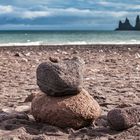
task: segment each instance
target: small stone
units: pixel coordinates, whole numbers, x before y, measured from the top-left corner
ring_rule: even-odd
[[[3,112],[8,113],[12,113],[14,110],[10,107],[5,107],[7,108],[2,108],[0,111],[1,114]]]
[[[39,65],[37,69],[37,83],[41,90],[42,91],[48,95],[51,96],[58,96],[73,95],[77,94],[81,91],[83,84],[83,60],[79,58],[75,58],[71,59],[66,59],[58,63],[46,62]]]
[[[69,54],[65,51],[60,52],[65,55],[67,55]]]
[[[27,133],[25,128],[24,127],[20,127],[20,128],[14,130],[8,133],[4,134],[0,137],[0,140],[26,140],[31,139],[31,136]]]
[[[24,58],[22,58],[22,62],[28,62],[28,59]]]
[[[140,121],[137,125],[140,127]]]
[[[30,56],[32,54],[29,52],[23,55],[27,56]]]
[[[21,57],[22,55],[22,54],[17,52],[17,53],[14,54],[15,57]]]
[[[5,124],[5,129],[8,130],[12,130],[13,129],[13,125],[11,124],[7,124],[6,126]]]
[[[29,113],[30,111],[30,105],[24,105],[20,106],[17,106],[15,109],[15,111],[20,112]]]
[[[79,94],[71,96],[55,97],[48,96],[45,94],[41,94],[33,99],[31,107],[32,114],[36,120],[36,121],[46,123],[63,128],[68,128],[68,127],[76,129],[92,124],[101,114],[101,109],[98,103],[92,97],[87,91],[83,90],[79,93]]]
[[[46,136],[45,135],[38,135],[38,136],[35,136],[32,138],[32,140],[48,140],[49,138],[46,138]],[[50,138],[51,139],[51,138]]]
[[[54,63],[58,63],[59,61],[59,59],[54,57],[49,57],[49,60]]]
[[[0,122],[10,119],[16,118],[19,119],[24,119],[29,120],[29,119],[28,115],[24,113],[20,113],[15,111],[6,112],[2,111],[0,111]]]
[[[105,127],[109,126],[108,125],[107,117],[106,116],[102,116],[98,118],[95,123],[96,126]]]
[[[78,54],[78,51],[77,50],[73,50],[73,54]]]
[[[48,125],[47,125],[43,127],[41,131],[47,135],[52,135],[61,136],[65,135],[63,131],[64,130],[62,130],[59,128],[54,126]]]
[[[108,121],[111,128],[117,130],[122,130],[127,129],[134,126],[135,125],[139,122],[140,122],[140,107],[127,107],[125,108],[117,108],[110,111],[109,112],[107,116]]]
[[[134,105],[126,103],[121,103],[123,104],[119,104],[116,108],[121,108],[132,107]]]

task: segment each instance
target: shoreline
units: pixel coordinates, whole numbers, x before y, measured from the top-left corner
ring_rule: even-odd
[[[31,50],[29,49],[34,50],[42,49],[40,50],[45,49],[43,50],[49,49],[53,49],[51,48],[56,49],[114,49],[118,48],[120,51],[120,49],[122,50],[126,49],[125,50],[130,48],[132,49],[136,48],[140,48],[140,44],[95,44],[85,45],[81,44],[83,45],[78,44],[74,45],[70,44],[71,45],[67,44],[69,45],[21,45],[17,46],[19,45],[4,46],[0,46],[0,51],[3,50],[15,50],[19,51],[19,49],[25,50],[27,49]]]

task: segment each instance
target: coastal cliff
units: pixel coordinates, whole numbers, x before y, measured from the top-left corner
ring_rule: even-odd
[[[121,31],[129,30],[136,31],[134,30],[139,31],[140,31],[140,19],[139,14],[136,18],[136,21],[135,26],[131,25],[131,24],[128,18],[125,19],[125,22],[122,22],[120,19],[119,23],[118,28],[114,29],[117,30],[121,30],[119,31],[123,30]]]

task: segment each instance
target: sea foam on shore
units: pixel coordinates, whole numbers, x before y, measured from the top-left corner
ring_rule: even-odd
[[[80,41],[82,42],[78,41],[72,42],[56,43],[51,42],[53,43],[45,43],[40,41],[34,42],[30,42],[22,43],[18,42],[20,43],[0,43],[0,47],[5,46],[12,46],[10,47],[15,46],[34,46],[45,45],[43,46],[52,45],[115,45],[113,44],[120,45],[129,45],[129,44],[133,45],[138,44],[136,45],[140,44],[140,41],[132,40],[129,41],[131,42],[124,42],[126,41],[118,42],[92,42]]]

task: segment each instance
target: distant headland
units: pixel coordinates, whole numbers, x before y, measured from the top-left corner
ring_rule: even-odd
[[[126,17],[125,23],[124,21],[123,23],[120,19],[119,23],[118,28],[115,29],[116,31],[121,30],[119,31],[123,30],[122,31],[126,30],[139,31],[140,31],[140,19],[139,15],[137,15],[136,20],[136,22],[134,26],[132,25],[131,24],[128,18]]]

